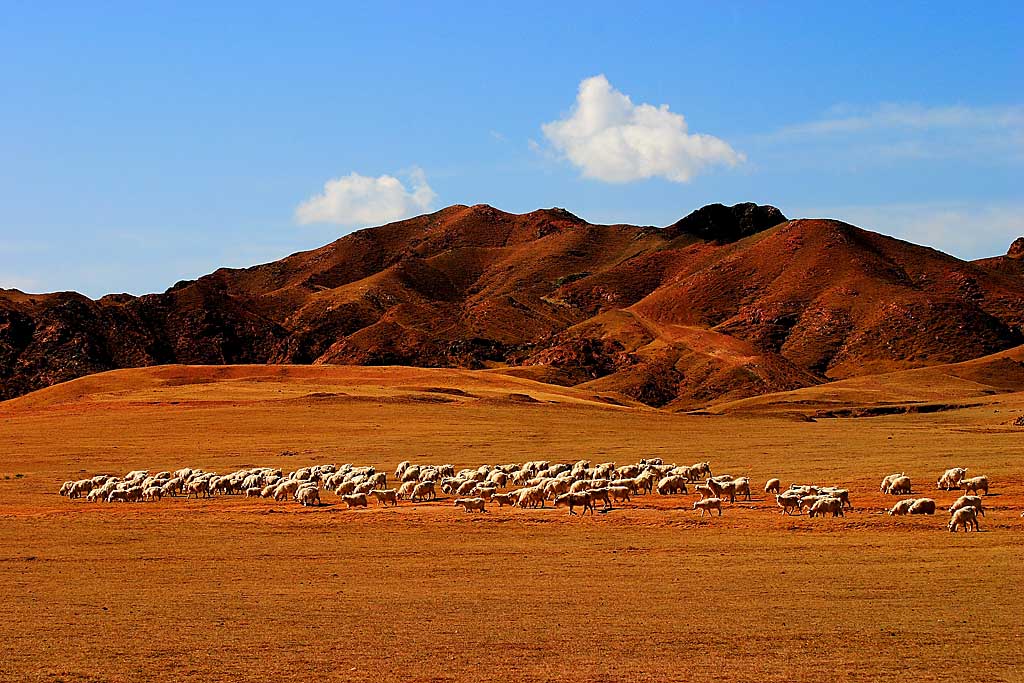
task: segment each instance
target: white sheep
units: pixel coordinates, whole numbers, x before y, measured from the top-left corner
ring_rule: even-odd
[[[426,499],[435,499],[436,495],[434,482],[430,481],[426,482],[422,482],[416,485],[412,492],[410,499],[413,502]]]
[[[821,516],[831,513],[833,517],[843,516],[843,505],[841,499],[826,496],[817,499],[808,512],[810,517]]]
[[[704,498],[693,503],[693,509],[699,509],[702,518],[706,511],[710,516],[710,511],[717,508],[720,517],[722,514],[722,500],[718,498]]]
[[[906,476],[901,476],[890,481],[888,489],[886,493],[894,495],[903,495],[911,493],[912,489],[912,486],[910,478]]]
[[[977,511],[975,507],[964,507],[957,510],[953,513],[950,521],[948,527],[950,531],[955,533],[958,527],[963,528],[964,532],[968,532],[973,528],[974,532],[979,530]]]
[[[896,474],[891,474],[884,477],[881,483],[880,488],[881,493],[889,493],[889,491],[892,481],[900,477],[904,477],[904,473],[894,473]]]
[[[366,494],[350,494],[341,496],[342,500],[347,506],[350,509],[357,507],[367,507],[367,499]]]
[[[989,487],[989,482],[987,477],[985,475],[962,479],[959,483],[959,487],[963,489],[968,494],[980,492],[984,495],[988,495]]]
[[[477,498],[461,498],[455,499],[454,504],[456,506],[462,506],[466,512],[477,512],[486,513],[485,502],[483,498],[475,497]]]
[[[189,481],[185,488],[187,494],[186,499],[190,498],[194,495],[197,499],[201,495],[204,497],[210,497],[210,494],[208,480],[192,480],[194,481]]]
[[[912,515],[934,515],[936,508],[936,504],[933,499],[925,498],[919,498],[909,508],[908,513]]]
[[[317,506],[321,505],[319,490],[316,486],[304,486],[296,491],[296,498],[299,503],[304,506]]]
[[[501,507],[506,506],[504,505],[514,506],[515,502],[511,493],[504,493],[500,494],[496,493],[491,496],[491,502],[496,503]]]
[[[781,486],[781,481],[777,478],[770,478],[766,483],[764,490],[766,494],[779,494]]]
[[[612,508],[612,504],[609,493],[609,487],[603,487],[599,488],[593,488],[588,492],[590,495],[592,504],[596,504],[599,500],[603,503],[603,507],[605,510]]]
[[[404,482],[399,488],[397,494],[398,498],[402,499],[406,499],[410,497],[418,484],[418,482],[412,481],[408,482]],[[350,493],[351,491],[345,492]]]
[[[787,493],[780,495],[775,495],[777,504],[782,510],[782,514],[786,514],[791,515],[793,509],[800,510],[800,496]]]
[[[398,481],[402,481],[405,472],[412,464],[408,461],[403,461],[398,464],[394,473],[394,478]]]
[[[569,507],[569,514],[572,515],[576,514],[574,508],[579,507],[583,508],[583,515],[589,509],[593,515],[594,511],[590,493],[586,492],[573,492],[561,494],[554,499],[554,508],[565,506]]]
[[[910,498],[901,500],[894,504],[888,512],[890,516],[904,515],[908,514],[910,509],[916,501],[918,499]]]
[[[610,486],[608,489],[608,493],[615,502],[630,502],[630,491],[628,487],[624,486]]]
[[[974,507],[981,516],[984,516],[984,511],[981,497],[966,495],[962,495],[950,506],[949,510],[950,514],[954,513],[955,511],[965,507]]]
[[[369,492],[376,500],[378,505],[384,504],[386,506],[390,503],[393,507],[398,505],[397,489],[386,489],[384,490],[374,489]]]
[[[953,490],[959,488],[961,482],[966,476],[967,468],[953,467],[945,471],[937,481],[937,488],[944,490]]]
[[[657,487],[659,494],[664,495],[668,495],[678,493],[688,493],[686,485],[686,479],[680,475],[671,475],[663,478],[659,481]]]

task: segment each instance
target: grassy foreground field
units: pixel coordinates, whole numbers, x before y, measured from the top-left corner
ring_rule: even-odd
[[[810,422],[753,415],[687,416],[609,404],[613,398],[486,373],[386,368],[155,368],[92,376],[0,405],[0,643],[0,678],[13,681],[272,680],[733,681],[1024,680],[1024,600],[1020,569],[1024,548],[1022,430],[1011,423],[1024,409],[1021,394],[995,395],[983,405],[948,412]],[[255,464],[291,469],[323,462],[373,464],[390,472],[401,459],[463,466],[542,459],[632,462],[651,456],[687,464],[707,459],[717,472],[750,476],[759,489],[766,478],[849,486],[856,511],[841,519],[784,518],[764,495],[725,508],[725,516],[701,519],[691,508],[695,496],[642,496],[604,515],[571,518],[562,510],[491,509],[488,515],[464,515],[447,501],[390,509],[346,510],[327,492],[321,509],[238,497],[123,505],[68,501],[55,493],[63,480],[97,473],[190,466],[225,472]],[[906,470],[919,494],[947,506],[957,495],[933,489],[939,472],[959,464],[994,481],[981,534],[948,534],[945,516],[894,519],[879,513],[893,501],[877,492],[881,475]]]

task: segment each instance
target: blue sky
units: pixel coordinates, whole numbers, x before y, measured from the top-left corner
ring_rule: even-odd
[[[854,9],[839,3],[372,3],[304,3],[300,10],[281,3],[70,3],[4,2],[0,31],[0,285],[33,291],[152,292],[223,266],[245,266],[324,244],[381,216],[416,213],[457,203],[488,203],[513,213],[560,205],[591,221],[665,225],[705,203],[751,201],[775,204],[791,217],[831,216],[970,258],[1001,253],[1024,229],[1024,49],[1020,40],[1024,14],[1021,3],[879,3]]]

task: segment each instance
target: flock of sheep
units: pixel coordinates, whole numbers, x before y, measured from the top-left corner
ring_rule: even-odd
[[[545,508],[549,501],[555,508],[566,507],[571,514],[610,510],[616,503],[630,501],[632,496],[657,493],[661,495],[688,494],[691,485],[700,498],[692,503],[701,516],[716,511],[721,517],[724,503],[751,499],[750,478],[712,474],[709,462],[679,466],[654,458],[623,466],[582,460],[572,464],[534,461],[521,464],[485,465],[456,472],[453,465],[416,465],[407,461],[399,464],[393,475],[394,488],[388,488],[389,476],[371,466],[329,465],[307,466],[286,474],[280,469],[265,467],[242,469],[225,475],[189,468],[152,474],[147,470],[135,470],[121,477],[104,474],[62,484],[59,494],[70,499],[109,502],[155,501],[167,497],[211,497],[215,495],[235,495],[279,501],[292,500],[304,506],[321,505],[321,491],[330,490],[349,508],[366,507],[371,499],[378,505],[396,506],[401,499],[416,502],[435,500],[439,491],[454,498],[454,505],[468,512],[487,512],[487,505]],[[848,489],[797,483],[782,492],[780,479],[772,478],[764,485],[765,494],[773,494],[782,514],[807,513],[810,517],[841,516],[852,507]],[[967,478],[964,467],[947,470],[937,482],[938,489],[966,491],[950,508],[949,531],[978,529],[978,515],[984,516],[981,496],[969,494],[988,494],[988,479],[984,476]],[[935,514],[936,502],[929,498],[906,498],[894,504],[889,515]],[[911,494],[910,478],[903,473],[886,476],[880,488],[884,494]]]
[[[938,489],[947,491],[954,490],[963,490],[966,494],[961,496],[949,507],[950,519],[948,527],[952,533],[961,528],[965,531],[979,531],[978,516],[984,516],[982,498],[976,494],[980,492],[984,495],[988,495],[989,483],[987,476],[966,477],[966,468],[954,467],[945,471],[936,483]],[[935,500],[928,498],[907,498],[899,501],[889,510],[889,515],[925,514],[930,515],[935,514],[937,508]],[[903,473],[887,475],[882,481],[880,489],[883,494],[904,495],[911,493],[912,484],[910,478]]]

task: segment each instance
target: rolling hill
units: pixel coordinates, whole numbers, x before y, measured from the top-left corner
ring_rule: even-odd
[[[859,376],[971,360],[1024,344],[1024,280],[1015,254],[973,263],[833,220],[788,220],[774,207],[708,205],[666,228],[591,224],[559,208],[512,215],[486,205],[449,207],[438,212],[353,233],[321,248],[247,269],[222,269],[193,281],[179,282],[161,295],[111,295],[95,300],[70,292],[37,295],[0,289],[0,397],[5,399],[98,371],[165,364],[302,364],[391,365],[471,369],[500,368],[503,373],[598,394],[612,392],[657,407],[685,410]]]

